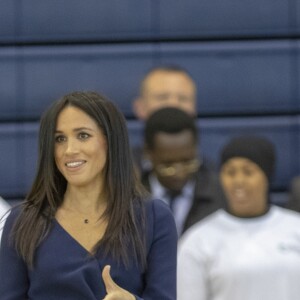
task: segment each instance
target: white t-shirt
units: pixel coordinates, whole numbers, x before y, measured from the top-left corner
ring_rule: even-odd
[[[9,204],[0,197],[0,241],[1,243],[1,239],[2,231],[4,226],[5,220],[7,216],[5,215],[10,208]]]
[[[300,300],[300,214],[278,207],[272,206],[266,215],[255,218],[239,218],[231,215],[221,209],[199,222],[188,230],[179,241],[178,262],[178,295],[177,300]]]

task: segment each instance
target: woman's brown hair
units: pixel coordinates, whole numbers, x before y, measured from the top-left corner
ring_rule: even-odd
[[[144,209],[144,199],[146,195],[135,173],[132,160],[125,118],[112,102],[101,95],[94,92],[73,92],[56,101],[43,115],[41,119],[39,135],[39,155],[36,175],[31,189],[27,196],[13,229],[13,241],[18,252],[30,267],[34,267],[34,256],[37,248],[47,235],[51,227],[56,211],[62,203],[67,184],[66,180],[59,171],[56,165],[54,155],[55,132],[58,115],[66,106],[73,106],[80,109],[91,117],[98,125],[106,136],[108,148],[106,168],[106,180],[105,185],[107,189],[108,203],[106,211],[102,217],[108,219],[108,226],[102,239],[96,244],[94,250],[95,254],[101,248],[106,255],[109,253],[115,259],[127,264],[132,256],[139,265],[145,267],[146,255],[144,235],[145,224]],[[131,249],[129,254],[127,249]]]

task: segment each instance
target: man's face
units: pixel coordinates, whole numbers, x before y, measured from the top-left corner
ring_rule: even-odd
[[[191,131],[185,130],[181,132],[172,134],[161,132],[156,134],[154,142],[155,146],[150,150],[148,150],[148,154],[153,166],[153,170],[159,181],[164,187],[172,191],[177,192],[181,191],[181,190],[194,173],[198,170],[199,164],[197,157],[197,144]]]
[[[144,80],[140,98],[138,98],[134,104],[135,113],[140,120],[145,120],[155,111],[164,107],[175,107],[181,109],[194,117],[196,114],[196,88],[194,83],[190,77],[181,72],[173,72],[160,70],[152,73]]]

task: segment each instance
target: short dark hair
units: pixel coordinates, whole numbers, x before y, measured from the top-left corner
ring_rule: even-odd
[[[149,149],[153,149],[155,145],[154,144],[155,135],[161,132],[168,133],[172,134],[179,133],[185,130],[191,131],[197,143],[198,137],[198,133],[196,124],[195,119],[182,110],[177,108],[171,107],[165,107],[154,112],[148,119],[145,124],[144,133],[145,144]]]

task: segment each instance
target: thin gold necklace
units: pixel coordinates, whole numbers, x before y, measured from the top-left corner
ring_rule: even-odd
[[[89,217],[83,216],[81,216],[85,214],[81,213],[74,209],[70,209],[68,210],[72,213],[71,214],[75,215],[74,214],[78,216],[81,220],[83,217],[83,223],[86,224],[90,224],[91,220],[91,218]]]
[[[80,216],[81,215],[85,215],[85,214],[79,211],[74,207],[67,207],[66,209],[70,211],[70,212],[74,214],[74,213]],[[83,218],[83,223],[86,224],[90,224],[91,220],[91,218],[90,217],[82,216],[80,218],[84,217]],[[97,220],[98,223],[99,219],[99,217]]]

